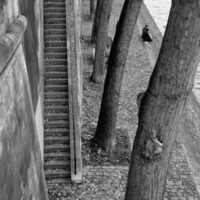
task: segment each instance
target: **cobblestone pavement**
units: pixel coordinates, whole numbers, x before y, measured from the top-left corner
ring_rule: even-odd
[[[59,193],[51,193],[51,197],[50,200],[58,199],[63,200],[119,200],[123,200],[124,198],[128,171],[128,167],[118,166],[86,166],[83,171],[83,180],[81,184],[70,184],[58,186],[59,185],[49,185],[49,189],[52,191],[56,191],[59,187]],[[176,145],[172,157],[169,168],[164,197],[164,200],[198,200],[200,199],[197,192],[186,161],[180,144],[176,143]]]
[[[123,200],[124,198],[126,184],[128,171],[128,167],[124,166],[101,166],[84,166],[83,171],[83,180],[81,184],[70,184],[72,183],[61,185],[48,185],[49,193],[49,200],[116,200]],[[136,30],[130,46],[129,53],[123,79],[120,101],[117,127],[127,130],[132,144],[137,126],[137,116],[136,95],[140,92],[146,89],[150,75],[151,75],[152,69],[145,51],[145,47],[140,40],[140,36],[137,30]],[[164,196],[164,200],[199,200],[200,198],[198,194],[186,160],[181,146],[179,142],[176,142],[168,170],[166,185]],[[111,18],[111,24],[109,30],[109,36],[113,37],[115,30],[115,28],[122,5],[124,1],[118,0],[114,0]],[[88,35],[91,31],[87,30],[84,34]],[[127,110],[123,109],[126,104]]]

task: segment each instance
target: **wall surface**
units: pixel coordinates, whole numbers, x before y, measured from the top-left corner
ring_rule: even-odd
[[[0,76],[0,170],[0,199],[5,200],[22,200],[20,199],[29,200],[29,199],[36,200],[47,200],[44,179],[43,168],[39,144],[34,121],[34,116],[32,106],[30,90],[26,70],[26,66],[21,45],[15,53],[3,72]]]
[[[36,111],[37,104],[38,102],[38,98],[41,92],[42,85],[43,61],[43,5],[42,1],[38,0],[19,0],[18,5],[19,3],[19,10],[20,14],[26,16],[28,23],[27,29],[25,33],[24,40],[25,59],[26,59],[27,68],[31,90],[33,103],[34,111]]]
[[[5,31],[6,31],[8,27],[18,15],[19,11],[18,2],[18,0],[0,0],[0,34],[5,33]]]
[[[43,85],[43,65],[44,67],[43,60],[43,1],[37,0],[0,0],[0,34],[4,34],[12,23],[15,19],[21,12],[27,19],[27,29],[24,36],[24,40],[23,47],[24,49],[27,68],[29,78],[29,82],[31,89],[32,101],[35,114],[36,124],[38,130],[38,134],[40,139],[40,146],[43,150],[43,112],[42,114],[43,106],[43,89],[42,91]]]
[[[26,49],[22,44],[24,37],[24,32],[28,23],[25,17],[19,16],[18,1],[16,0],[7,0],[0,4],[0,31],[1,31],[0,38],[0,200],[47,200],[47,195],[44,177],[43,165],[38,137],[35,120],[31,92],[30,88],[26,62],[24,52]]]
[[[36,110],[39,94],[40,96],[42,85],[43,61],[43,1],[37,0],[0,0],[0,34],[5,33],[8,27],[19,14],[26,16],[28,23],[27,29],[24,38],[24,44],[23,46],[25,51],[25,57],[27,65],[27,69],[29,77],[29,81],[31,89],[34,111]]]

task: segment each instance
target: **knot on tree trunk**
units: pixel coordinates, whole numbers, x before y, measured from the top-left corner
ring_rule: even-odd
[[[159,140],[155,135],[154,133],[153,135],[147,138],[141,152],[141,156],[142,158],[147,160],[148,161],[153,161],[161,159],[161,154],[163,149],[163,145],[161,141],[159,141]]]

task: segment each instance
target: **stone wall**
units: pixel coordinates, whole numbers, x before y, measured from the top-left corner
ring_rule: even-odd
[[[22,15],[26,16],[28,23],[27,29],[25,33],[24,39],[24,43],[25,55],[27,65],[27,69],[29,77],[29,81],[31,89],[33,104],[34,110],[36,110],[38,99],[39,94],[42,88],[42,83],[41,85],[42,80],[43,66],[43,4],[41,0],[19,0],[18,5],[19,3],[19,11]]]
[[[44,178],[43,167],[35,121],[31,95],[28,78],[26,62],[25,61],[24,51],[21,43],[26,26],[26,18],[21,16],[13,20],[15,21],[7,28],[6,33],[0,36],[0,186],[0,199],[5,200],[46,200],[47,198],[46,188]]]
[[[24,36],[24,41],[23,45],[24,49],[27,68],[32,97],[33,107],[35,114],[36,125],[41,149],[42,157],[43,155],[43,118],[43,71],[44,69],[43,50],[43,2],[42,0],[18,0],[19,11],[22,15],[26,16],[28,22],[27,25],[27,29]]]
[[[18,16],[19,12],[18,0],[1,0],[0,3],[0,34],[5,33],[5,32],[7,29],[9,25],[10,24],[12,23],[14,19]]]
[[[43,95],[43,65],[44,67],[43,60],[43,1],[39,0],[0,0],[0,34],[4,34],[7,30],[9,26],[13,21],[20,13],[27,17],[27,29],[24,36],[23,42],[23,46],[25,54],[25,57],[31,90],[32,99],[38,133],[42,154],[43,156]]]
[[[27,29],[25,33],[24,39],[24,43],[23,48],[24,46],[25,57],[27,65],[27,69],[29,77],[29,82],[30,84],[33,103],[34,110],[36,110],[39,95],[41,91],[42,86],[41,81],[42,83],[43,60],[43,1],[37,0],[0,0],[0,34],[5,33],[8,27],[19,14],[26,16],[28,23]]]

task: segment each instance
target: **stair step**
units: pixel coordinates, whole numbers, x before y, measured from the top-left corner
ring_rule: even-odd
[[[57,92],[66,91],[68,90],[68,85],[45,85],[44,90],[44,92],[57,91]]]
[[[66,13],[44,13],[44,19],[48,19],[47,18],[49,19],[60,18],[65,18],[66,17]]]
[[[44,0],[44,3],[58,3],[56,2],[60,3],[64,3],[66,1],[64,0]]]
[[[69,124],[68,120],[60,120],[58,121],[45,121],[44,124],[44,128],[69,128]]]
[[[55,60],[51,59],[46,59],[45,61],[45,65],[65,65],[66,67],[67,63],[67,59],[53,59]]]
[[[44,111],[46,112],[44,113],[53,112],[63,112],[64,113],[69,111],[69,109],[68,105],[63,105],[65,106],[61,105],[63,106],[45,106]]]
[[[49,30],[44,30],[44,35],[66,35],[66,29],[47,29]]]
[[[44,153],[60,152],[69,152],[70,150],[70,146],[65,144],[66,145],[60,144],[61,145],[55,144],[57,145],[45,145],[44,148]]]
[[[65,7],[52,7],[54,8],[50,7],[46,8],[44,6],[44,12],[45,14],[50,13],[65,13],[66,11]],[[53,5],[56,6],[56,4]]]
[[[50,29],[66,29],[66,24],[44,24],[44,29],[47,29],[45,30]]]
[[[62,137],[64,136],[57,137],[59,136],[55,137],[56,136],[52,137],[49,136],[44,138],[44,143],[45,145],[56,144],[69,144],[70,140],[69,142],[69,137],[68,136]]]
[[[62,18],[44,18],[44,24],[65,24],[66,26],[66,18],[64,17]]]
[[[46,119],[53,120],[69,120],[69,116],[68,113],[49,113],[44,115],[45,121]]]
[[[51,136],[56,136],[54,137],[59,136],[69,136],[69,129],[45,129],[44,135],[46,136],[44,137]]]
[[[45,53],[44,56],[45,59],[66,59],[67,58],[67,54],[65,53]]]
[[[44,3],[55,2],[65,2],[65,0],[44,0]]]
[[[44,94],[44,98],[68,98],[68,91],[65,91],[61,92],[45,92]]]
[[[67,43],[66,45],[66,41],[45,41],[45,47],[66,47]]]
[[[70,166],[68,171],[61,169],[57,170],[59,169],[55,170],[45,170],[45,178],[47,181],[51,181],[52,178],[52,182],[56,182],[57,184],[58,179],[60,183],[64,183],[62,182],[66,181],[67,178],[70,178]]]
[[[67,160],[65,161],[70,160],[70,154],[65,152],[52,152],[50,153],[46,153],[44,154],[44,158],[45,162],[47,160]]]
[[[45,43],[47,41],[66,41],[66,35],[45,35],[44,38]]]
[[[68,161],[46,161],[44,164],[44,168],[45,170],[48,169],[70,169],[70,162]]]
[[[45,78],[64,78],[68,77],[68,72],[64,72],[66,71],[62,72],[46,72],[44,75]]]
[[[49,100],[44,100],[44,106],[55,105],[68,105],[68,99],[47,99]]]
[[[64,1],[60,2],[55,2],[51,1],[53,2],[44,2],[44,8],[61,8],[65,7],[65,2]]]
[[[64,72],[68,70],[66,69],[68,69],[66,65],[61,66],[63,65],[48,65],[46,66],[45,67],[45,72],[51,72],[55,71],[54,72],[56,71],[59,72],[57,71],[62,72],[64,71]],[[57,64],[58,62],[59,64],[59,60],[57,59],[53,60],[56,62],[58,60]],[[47,60],[46,58],[45,62]]]
[[[46,52],[49,53],[53,52],[56,53],[60,53],[58,52],[62,53],[66,53],[67,52],[67,48],[65,47],[45,47],[44,50],[45,54]]]
[[[45,85],[55,85],[53,84],[58,85],[67,85],[68,83],[68,79],[66,78],[65,80],[64,78],[62,79],[50,78],[52,79],[46,79],[44,82]]]

